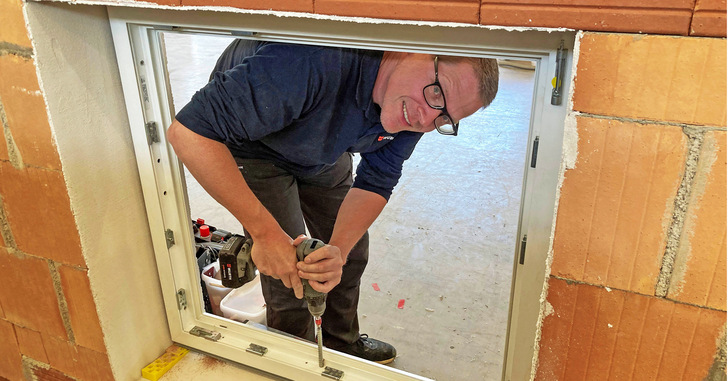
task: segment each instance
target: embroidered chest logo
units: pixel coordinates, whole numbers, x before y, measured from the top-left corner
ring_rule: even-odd
[[[392,140],[395,138],[392,136],[379,136],[377,140],[379,141],[388,140]]]

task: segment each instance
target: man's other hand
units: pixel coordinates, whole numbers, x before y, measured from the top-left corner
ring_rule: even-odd
[[[313,289],[320,292],[327,293],[340,283],[344,264],[340,250],[337,246],[327,245],[316,250],[309,254],[304,261],[297,262],[298,273],[298,277],[307,279]],[[293,242],[296,246],[308,237],[300,236]]]

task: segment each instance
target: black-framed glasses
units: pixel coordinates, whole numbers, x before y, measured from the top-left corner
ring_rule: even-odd
[[[441,111],[441,113],[435,120],[435,125],[437,130],[440,134],[456,136],[457,134],[459,123],[454,121],[447,112],[446,107],[446,103],[444,93],[438,79],[438,56],[435,56],[434,60],[435,76],[435,81],[423,88],[424,97],[429,107]]]

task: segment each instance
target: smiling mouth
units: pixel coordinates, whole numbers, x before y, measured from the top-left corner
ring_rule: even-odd
[[[411,121],[410,123],[408,115],[405,102],[403,100],[403,113],[406,123],[411,126]]]

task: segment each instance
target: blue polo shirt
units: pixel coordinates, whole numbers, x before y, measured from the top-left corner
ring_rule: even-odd
[[[266,159],[298,176],[312,175],[333,164],[345,152],[361,152],[361,159],[353,186],[377,193],[388,199],[401,174],[403,162],[409,158],[422,133],[409,132],[387,133],[380,123],[380,107],[372,102],[372,92],[383,52],[339,48],[274,43],[262,43],[253,55],[245,58],[230,70],[216,73],[212,81],[194,95],[191,101],[176,115],[176,119],[189,129],[205,137],[224,143],[235,157]]]

